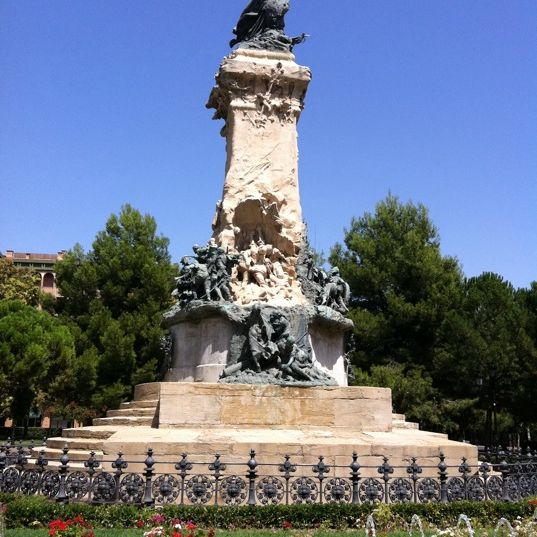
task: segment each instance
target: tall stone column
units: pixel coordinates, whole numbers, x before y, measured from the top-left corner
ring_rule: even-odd
[[[214,119],[224,121],[222,133],[226,140],[227,154],[223,193],[214,217],[212,238],[206,246],[194,246],[194,255],[183,258],[181,275],[178,279],[175,306],[164,315],[163,325],[170,329],[173,342],[166,381],[293,385],[308,386],[347,385],[345,335],[354,325],[342,315],[349,292],[347,284],[333,270],[329,273],[316,265],[308,247],[299,194],[297,124],[303,109],[311,74],[309,68],[298,65],[291,52],[240,47],[225,58],[221,64],[207,106],[215,110]]]
[[[305,235],[299,192],[298,173],[297,123],[304,106],[304,100],[311,77],[310,70],[295,63],[293,53],[262,50],[238,49],[225,58],[216,77],[217,84],[211,93],[207,107],[216,109],[214,118],[226,121],[221,133],[227,140],[226,174],[222,200],[218,202],[213,225],[213,237],[217,245],[229,252],[241,254],[243,265],[252,266],[259,257],[260,273],[241,273],[241,262],[232,280],[235,303],[244,304],[259,300],[266,302],[303,304],[305,299],[297,279],[296,263]],[[278,285],[263,286],[263,278],[271,277],[260,265],[269,263],[277,265],[273,279]]]

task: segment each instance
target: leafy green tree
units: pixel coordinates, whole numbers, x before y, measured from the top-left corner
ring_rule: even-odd
[[[463,276],[457,260],[451,257],[442,256],[438,232],[423,205],[403,204],[395,196],[390,195],[376,206],[374,214],[368,213],[352,220],[350,229],[345,232],[344,246],[338,244],[331,250],[330,263],[339,267],[343,276],[349,283],[353,298],[350,316],[355,324],[356,351],[351,359],[358,368],[358,382],[392,388],[394,409],[429,429],[455,434],[461,438],[465,435],[466,425],[475,409],[475,399],[446,397],[437,384],[433,369],[445,319],[459,307],[462,298]]]
[[[2,300],[0,304],[0,363],[2,363],[2,373],[0,377],[0,401],[7,401],[9,408],[9,415],[19,423],[26,424],[25,419],[32,407],[38,405],[42,411],[55,404],[65,405],[72,401],[83,401],[93,389],[95,384],[95,369],[89,361],[76,357],[74,341],[70,332],[59,320],[47,313],[38,310],[19,301],[10,301]]]
[[[516,293],[516,298],[521,307],[524,309],[526,316],[526,331],[533,341],[537,348],[537,281],[533,281],[528,289],[519,289]]]
[[[390,195],[377,206],[375,212],[354,220],[345,235],[345,246],[335,245],[330,257],[331,264],[338,265],[351,287],[353,302],[350,315],[355,323],[357,350],[353,358],[354,365],[359,367],[358,381],[392,388],[395,409],[419,421],[426,428],[450,433],[461,439],[492,443],[535,427],[534,393],[537,382],[537,284],[518,292],[498,275],[486,273],[476,278],[465,279],[456,259],[441,255],[438,232],[423,205],[403,204]]]
[[[355,323],[357,350],[353,359],[355,365],[366,368],[373,364],[396,362],[414,366],[430,366],[433,360],[439,330],[448,312],[457,306],[461,297],[462,272],[456,259],[441,255],[438,232],[423,205],[403,204],[394,196],[390,195],[378,204],[374,214],[367,213],[362,217],[353,219],[349,230],[345,231],[344,246],[337,244],[331,251],[330,262],[340,268],[342,275],[349,283],[354,301],[350,316]]]
[[[407,420],[419,422],[421,427],[428,430],[448,433],[462,439],[466,439],[477,417],[475,399],[446,399],[442,394],[433,384],[432,376],[422,368],[407,368],[403,364],[391,363],[387,365],[375,365],[371,367],[370,371],[356,370],[356,383],[360,385],[388,387],[392,390],[393,408],[395,412],[405,414]]]
[[[9,388],[9,381],[6,371],[0,370],[0,418],[6,418],[10,415],[11,401],[12,399]]]
[[[113,407],[130,394],[135,384],[157,380],[161,364],[164,358],[161,343],[163,332],[160,326],[162,312],[171,305],[171,293],[177,267],[171,263],[168,251],[168,239],[158,234],[155,219],[125,205],[119,215],[112,215],[108,220],[104,230],[98,233],[90,251],[86,253],[77,244],[57,266],[57,277],[61,295],[55,308],[71,327],[79,353],[91,352],[98,362],[98,388],[93,398],[93,405],[100,407]]]
[[[38,274],[30,270],[24,268],[16,267],[10,259],[0,257],[0,300],[19,300],[30,305],[38,305],[40,300],[41,293],[39,288],[40,282],[40,278]]]
[[[433,373],[442,392],[455,398],[471,395],[478,399],[478,406],[486,414],[480,440],[490,444],[499,441],[499,416],[503,415],[504,430],[513,433],[522,431],[531,421],[535,422],[531,393],[537,383],[537,355],[534,344],[526,331],[527,315],[517,299],[517,294],[512,285],[497,274],[485,273],[477,277],[469,279],[465,282],[461,307],[448,315],[442,328],[442,340],[435,360]]]
[[[526,423],[526,436],[533,439],[537,438],[537,414],[534,410],[535,404],[535,386],[537,386],[537,364],[535,360],[531,360],[526,366],[523,372],[522,378],[519,384],[520,396],[517,400],[518,406],[518,413]],[[523,309],[526,321],[525,328],[526,333],[531,339],[533,348],[537,350],[537,281],[533,281],[528,289],[519,289],[517,292],[517,300]]]
[[[399,413],[405,414],[411,418],[421,418],[419,408],[427,401],[435,397],[437,393],[433,386],[432,379],[425,371],[418,369],[405,370],[405,366],[394,362],[386,365],[376,365],[372,366],[369,372],[358,369],[355,371],[357,385],[380,386],[392,389],[392,400],[394,409]]]

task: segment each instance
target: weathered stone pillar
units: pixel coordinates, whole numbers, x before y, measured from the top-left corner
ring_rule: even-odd
[[[308,246],[299,195],[297,124],[304,107],[304,102],[311,76],[309,68],[296,64],[293,53],[239,48],[226,57],[221,64],[207,106],[215,110],[214,119],[224,121],[222,135],[226,138],[227,155],[223,193],[213,221],[213,236],[207,247],[195,247],[193,261],[186,263],[182,275],[191,287],[181,285],[178,303],[164,315],[163,325],[170,329],[174,341],[166,381],[297,385],[347,385],[345,335],[354,325],[341,314],[347,310],[339,297],[344,293],[346,284],[336,275],[329,274],[316,265]],[[219,281],[223,282],[224,295],[215,293]]]
[[[233,283],[233,292],[238,303],[248,303],[258,300],[275,303],[304,303],[305,299],[296,278],[296,261],[305,236],[299,193],[298,168],[297,123],[304,105],[304,100],[311,77],[310,69],[295,64],[293,55],[289,53],[240,49],[225,58],[216,77],[217,86],[212,91],[207,107],[216,109],[214,119],[225,119],[225,125],[222,132],[227,141],[226,175],[222,199],[218,204],[213,224],[213,237],[218,245],[230,252],[243,254],[248,262],[268,245],[282,254],[280,259],[269,253],[281,266],[282,285],[268,297],[255,281],[237,283],[241,278],[240,267]]]

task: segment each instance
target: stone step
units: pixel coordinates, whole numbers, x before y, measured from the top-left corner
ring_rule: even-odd
[[[158,400],[160,396],[160,383],[156,382],[153,383],[143,384],[135,386],[134,395],[134,400],[138,402],[141,401]]]
[[[121,403],[120,409],[141,408],[156,408],[158,405],[158,400],[145,400],[135,401],[137,400],[129,402]]]
[[[107,417],[153,417],[156,412],[156,408],[123,408],[118,410],[109,410],[107,413]]]
[[[116,417],[98,418],[93,420],[93,424],[97,426],[151,426],[153,422],[153,416],[144,417],[124,416]]]
[[[406,421],[406,417],[405,414],[402,414],[392,413],[392,419],[395,420],[399,420]]]
[[[87,469],[82,461],[75,461],[69,463],[69,472],[80,471],[87,472]],[[45,470],[57,470],[61,463],[57,460],[49,460]],[[27,468],[31,468],[35,466],[36,459],[30,458],[28,460],[28,464]]]
[[[47,439],[47,448],[61,450],[66,446],[70,449],[90,451],[98,451],[102,450],[103,443],[103,439],[79,438],[67,438],[60,437],[56,438]]]
[[[41,451],[44,451],[44,456],[50,461],[58,461],[63,454],[63,449],[50,448],[48,447],[43,450],[34,449],[31,455],[35,460]],[[73,449],[70,448],[68,454],[70,461],[70,466],[72,462],[84,462],[89,459],[91,451],[87,450]],[[104,453],[99,450],[95,450],[95,459],[100,461],[104,458]]]
[[[83,438],[94,439],[98,439],[105,440],[109,438],[118,430],[114,427],[103,428],[89,427],[82,427],[84,428],[79,428],[63,429],[62,434],[63,438],[75,438],[79,439]]]
[[[413,422],[409,422],[402,420],[393,420],[392,423],[392,427],[398,429],[414,429],[419,430],[419,423]]]

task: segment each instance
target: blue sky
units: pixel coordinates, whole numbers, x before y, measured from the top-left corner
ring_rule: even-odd
[[[309,41],[296,49],[297,61],[312,68],[314,77],[299,126],[301,197],[312,245],[326,252],[341,239],[352,218],[370,210],[389,193],[426,205],[441,234],[442,253],[457,256],[468,276],[494,270],[521,288],[537,278],[537,1],[526,0],[294,0],[287,21],[288,34],[310,33]],[[220,129],[204,106],[233,27],[247,0],[1,0],[0,5],[0,250],[54,252],[80,243],[87,249],[109,216],[127,202],[155,217],[162,233],[171,239],[171,254],[176,261],[194,244],[208,240],[216,201],[220,198],[224,175],[225,148]]]

